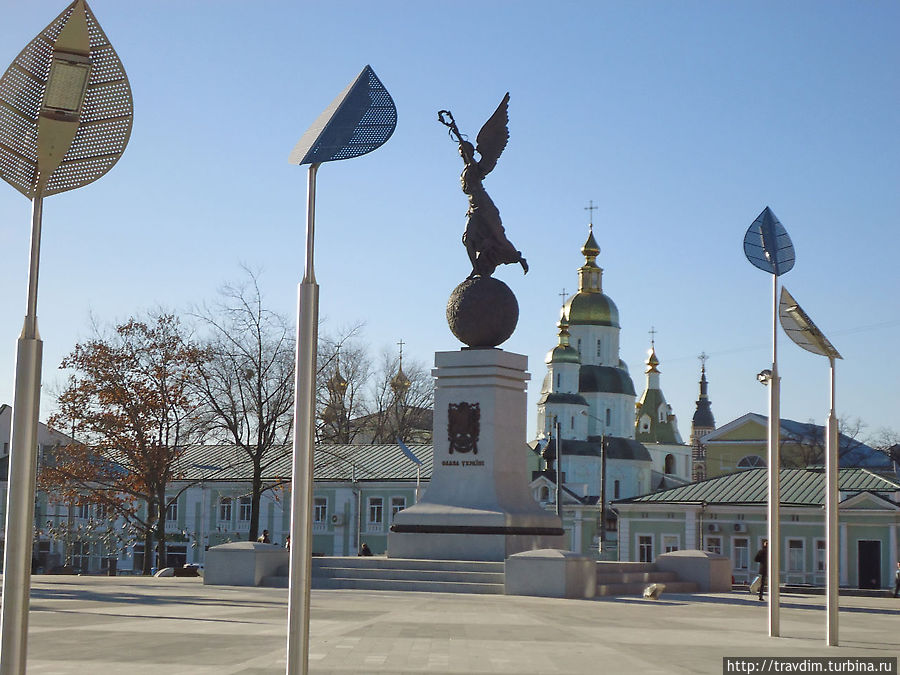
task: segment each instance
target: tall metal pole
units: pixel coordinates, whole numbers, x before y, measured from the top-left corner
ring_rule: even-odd
[[[777,322],[778,312],[777,275],[773,275],[773,314],[772,337],[772,366],[771,370],[768,430],[768,549],[769,603],[768,607],[769,633],[771,637],[780,637],[780,617],[779,613],[780,591],[780,381],[777,368]]]
[[[562,482],[561,465],[562,454],[560,432],[560,425],[557,417],[555,420],[556,448],[556,515],[562,518],[562,511],[561,498],[562,494],[561,487]]]
[[[826,565],[827,575],[827,622],[826,641],[828,646],[837,646],[839,642],[839,600],[838,589],[839,579],[838,568],[839,546],[838,521],[838,431],[835,410],[835,356],[829,356],[830,368],[830,409],[827,422],[826,459],[826,547],[827,561]]]
[[[39,193],[32,201],[32,225],[26,312],[22,333],[17,342],[13,415],[7,503],[3,580],[2,585],[2,616],[0,620],[0,675],[24,675],[26,665],[29,600],[33,541],[33,529],[42,355],[42,342],[37,330],[37,294],[42,214],[42,197]]]
[[[298,289],[298,305],[292,479],[290,568],[288,612],[287,675],[307,675],[308,667],[312,538],[313,474],[315,384],[319,288],[315,280],[314,265],[315,183],[319,164],[310,164],[308,179],[308,196],[305,275]]]
[[[606,527],[606,497],[607,493],[606,489],[607,467],[607,439],[605,434],[601,434],[601,520],[599,529],[600,541],[600,548],[601,552],[605,549]]]

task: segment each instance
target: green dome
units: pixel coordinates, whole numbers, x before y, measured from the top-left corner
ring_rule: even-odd
[[[598,325],[620,327],[618,310],[615,304],[608,296],[601,292],[592,292],[580,291],[567,300],[564,308],[565,317],[570,325]]]
[[[635,391],[633,383],[628,373],[620,369],[607,366],[583,365],[579,372],[579,392],[583,394],[588,393],[600,393],[623,394],[635,396]]]
[[[581,364],[577,350],[568,345],[558,345],[548,352],[544,362],[548,364],[559,363]]]

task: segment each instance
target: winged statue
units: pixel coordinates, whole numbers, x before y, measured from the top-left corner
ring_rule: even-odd
[[[459,151],[464,163],[461,179],[462,190],[467,195],[469,204],[465,229],[462,239],[473,268],[468,278],[491,276],[497,267],[502,264],[520,263],[525,273],[529,270],[525,258],[506,237],[499,211],[483,186],[483,179],[493,170],[509,139],[508,112],[509,93],[507,93],[496,110],[478,133],[475,146],[462,136],[449,110],[438,111],[439,121],[449,128],[449,133],[459,145]],[[480,156],[480,160],[475,159],[476,151]]]

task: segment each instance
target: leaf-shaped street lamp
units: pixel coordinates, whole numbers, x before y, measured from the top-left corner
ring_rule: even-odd
[[[782,285],[779,313],[782,326],[789,337],[801,348],[829,359],[830,369],[830,408],[827,420],[826,453],[826,576],[827,614],[826,645],[837,646],[839,625],[838,566],[839,541],[838,536],[838,450],[839,446],[837,420],[835,410],[835,360],[843,358],[783,285]]]
[[[17,348],[4,560],[2,617],[0,621],[0,674],[25,673],[37,448],[42,346],[37,327],[37,293],[43,197],[88,185],[106,173],[118,160],[130,139],[133,115],[131,90],[121,63],[85,0],[75,0],[22,50],[0,79],[0,177],[32,201],[32,225],[25,323]]]
[[[775,637],[780,635],[779,601],[780,597],[780,435],[780,379],[777,366],[777,353],[778,277],[792,269],[795,261],[794,249],[787,232],[768,205],[752,223],[745,234],[743,245],[745,255],[752,265],[771,274],[773,279],[772,358],[771,370],[761,372],[758,377],[763,384],[769,385],[768,447],[768,502],[767,519],[768,523],[769,625],[769,635]]]
[[[351,84],[331,103],[306,132],[290,154],[289,161],[294,164],[309,164],[305,273],[298,289],[298,308],[291,511],[291,541],[288,613],[287,675],[307,674],[308,668],[309,622],[312,538],[314,420],[316,357],[319,289],[314,274],[315,191],[317,170],[322,163],[353,158],[377,149],[389,139],[396,127],[397,115],[393,100],[368,64]]]

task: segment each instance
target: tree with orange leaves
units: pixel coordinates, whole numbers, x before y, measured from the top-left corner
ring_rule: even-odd
[[[179,477],[178,462],[183,446],[191,440],[198,426],[197,364],[204,361],[205,351],[190,341],[175,315],[158,313],[144,320],[130,319],[105,335],[97,333],[91,340],[77,345],[59,367],[75,371],[58,397],[59,411],[49,419],[50,426],[68,427],[78,442],[61,449],[42,467],[40,479],[43,488],[72,502],[101,504],[144,535],[144,575],[150,572],[154,538],[158,547],[158,567],[166,567],[165,528],[168,484]]]

